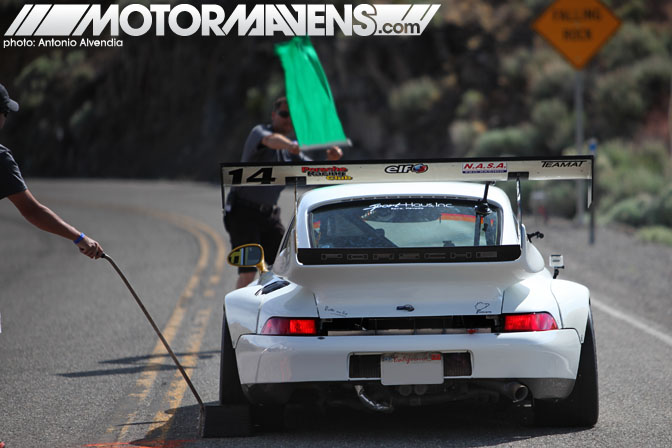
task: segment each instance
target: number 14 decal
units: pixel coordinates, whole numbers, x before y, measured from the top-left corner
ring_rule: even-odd
[[[268,167],[266,168],[262,168],[257,171],[245,180],[246,183],[254,183],[269,184],[273,183],[275,179],[272,175],[272,167]],[[238,185],[242,184],[243,178],[243,168],[239,168],[231,171],[230,170],[228,174],[232,176],[232,185]]]

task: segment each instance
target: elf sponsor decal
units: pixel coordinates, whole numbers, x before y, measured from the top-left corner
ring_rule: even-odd
[[[411,173],[424,173],[428,171],[429,167],[421,162],[417,164],[406,164],[392,165],[388,166],[384,169],[385,173],[392,174]]]
[[[462,164],[462,173],[465,174],[505,173],[507,172],[507,162],[468,162]]]
[[[345,167],[341,167],[333,166],[331,167],[302,167],[302,172],[308,176],[319,176],[324,177],[328,180],[335,181],[339,181],[352,180],[353,178],[345,173],[349,170]]]
[[[581,167],[585,163],[584,159],[579,161],[542,161],[542,168],[564,168],[577,167]]]

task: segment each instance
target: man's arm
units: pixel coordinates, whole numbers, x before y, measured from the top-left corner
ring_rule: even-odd
[[[272,149],[279,150],[287,149],[291,154],[296,155],[301,153],[299,146],[296,142],[279,133],[273,133],[261,139],[263,145]],[[339,160],[343,155],[341,148],[337,146],[333,146],[327,150],[327,160],[334,161]],[[311,160],[309,157],[307,160]]]
[[[261,143],[265,146],[272,149],[277,150],[282,150],[287,149],[291,154],[298,155],[300,152],[298,144],[285,136],[281,134],[277,133],[273,133],[262,138]]]
[[[43,230],[74,241],[80,237],[80,232],[75,228],[66,222],[55,213],[47,207],[43,205],[31,194],[28,190],[7,196],[28,222]],[[102,255],[103,251],[102,247],[94,240],[88,237],[84,236],[77,244],[81,252],[91,258],[98,258]]]

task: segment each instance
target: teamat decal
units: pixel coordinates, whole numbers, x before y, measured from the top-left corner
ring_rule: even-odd
[[[462,164],[462,174],[480,174],[503,173],[507,173],[507,162],[468,162]]]
[[[428,171],[429,167],[428,165],[421,163],[415,164],[407,164],[389,165],[384,169],[385,173],[390,174],[417,173],[424,173]]]
[[[329,167],[307,167],[303,166],[301,171],[308,176],[319,176],[324,177],[328,180],[337,181],[352,180],[353,178],[345,173],[349,170],[345,167],[339,167],[335,166]]]
[[[576,160],[574,161],[542,161],[542,168],[563,168],[578,167],[582,167],[586,160]]]

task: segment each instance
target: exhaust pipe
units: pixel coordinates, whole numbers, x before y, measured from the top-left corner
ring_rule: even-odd
[[[514,403],[518,403],[526,399],[529,395],[529,391],[528,387],[521,383],[512,381],[512,382],[505,383],[494,381],[484,381],[476,383],[483,390],[502,395],[508,398]],[[455,401],[454,397],[446,395],[418,396],[415,397],[407,396],[402,396],[394,399],[395,403],[402,406],[406,405],[417,406],[423,404],[437,404],[450,401]],[[395,408],[392,403],[380,403],[367,396],[363,385],[355,385],[354,387],[358,398],[365,407],[376,412],[389,413],[393,412]],[[479,392],[473,391],[461,398],[477,397]]]
[[[504,391],[503,394],[504,395],[511,399],[513,403],[517,403],[522,401],[527,398],[529,393],[529,389],[524,385],[520,383],[515,382],[511,382],[504,385],[503,388]]]
[[[364,387],[360,385],[355,385],[354,387],[356,392],[359,399],[367,408],[377,412],[390,413],[394,411],[394,407],[390,404],[378,403],[371,399],[365,395]]]
[[[481,386],[487,389],[495,391],[504,396],[512,400],[513,403],[517,403],[526,399],[529,394],[529,390],[527,386],[518,382],[510,382],[506,383],[496,382],[480,382]]]

